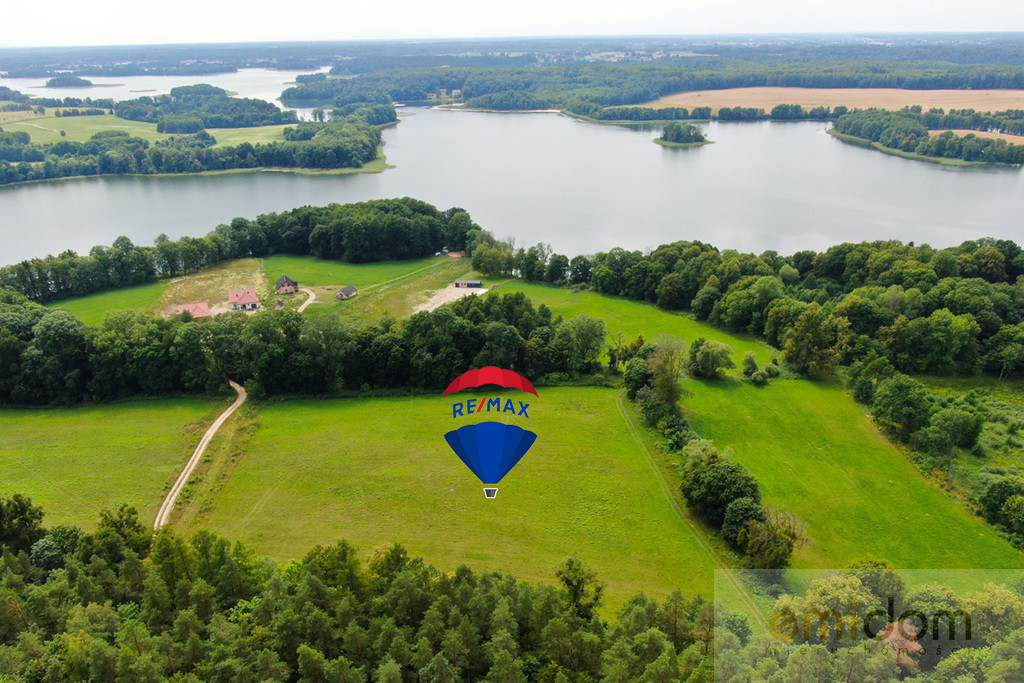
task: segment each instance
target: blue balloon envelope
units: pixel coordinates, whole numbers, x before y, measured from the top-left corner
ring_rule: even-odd
[[[467,425],[445,434],[445,439],[453,450],[468,468],[485,484],[496,484],[514,467],[530,448],[536,439],[536,434],[516,426],[495,422],[484,422],[476,424]]]

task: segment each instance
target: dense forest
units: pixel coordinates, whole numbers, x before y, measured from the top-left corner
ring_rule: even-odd
[[[167,95],[146,96],[135,99],[117,102],[113,110],[117,116],[124,119],[157,123],[159,132],[176,133],[193,133],[204,128],[228,128],[297,123],[298,119],[294,111],[282,111],[272,103],[262,99],[229,97],[224,89],[204,84],[174,87]]]
[[[1024,64],[1020,33],[889,35],[777,36],[770,35],[619,37],[610,36],[452,40],[258,43],[183,45],[49,47],[45,48],[0,48],[0,68],[12,77],[50,77],[67,71],[77,75],[120,76],[145,75],[196,75],[233,72],[242,68],[303,69],[331,66],[335,73],[355,74],[400,68],[451,66],[517,66],[608,61],[630,64],[652,63],[688,67],[696,55],[710,55],[767,64],[796,63],[826,59],[841,60],[879,60],[889,62],[944,62],[956,64]]]
[[[442,89],[460,89],[469,106],[494,109],[562,108],[575,97],[603,106],[633,105],[655,100],[662,96],[682,91],[757,86],[775,86],[933,89],[938,88],[1024,88],[1024,65],[962,65],[922,62],[914,63],[822,60],[796,63],[768,64],[710,57],[693,58],[687,68],[652,65],[580,64],[523,68],[421,68],[376,72],[349,79],[334,79],[297,85],[285,90],[281,100],[289,106],[324,106],[345,104],[372,93],[383,93],[393,101],[424,101]]]
[[[984,370],[1001,376],[1024,375],[1024,251],[1011,240],[980,239],[945,249],[903,244],[897,241],[835,245],[824,252],[802,251],[787,257],[770,251],[757,255],[717,249],[701,242],[679,242],[661,246],[649,254],[616,249],[589,257],[553,255],[542,245],[515,251],[495,240],[484,240],[473,252],[473,266],[490,275],[518,275],[526,279],[588,286],[599,292],[654,303],[669,310],[691,310],[695,316],[725,328],[760,335],[777,348],[785,348],[787,337],[802,318],[818,351],[803,357],[792,356],[794,367],[808,374],[830,374],[839,363],[848,364],[874,353],[886,357],[901,373],[973,373]]]
[[[960,137],[949,131],[933,136],[919,117],[907,112],[894,112],[874,109],[846,114],[835,121],[834,132],[858,139],[871,141],[894,150],[942,159],[955,159],[972,162],[1015,164],[1024,164],[1024,145],[1012,144],[1003,139],[986,138],[970,134]],[[936,114],[933,120],[942,120],[947,118]]]
[[[456,207],[443,212],[425,202],[404,198],[319,207],[306,206],[283,212],[260,215],[254,220],[237,217],[228,225],[220,225],[203,238],[183,237],[175,242],[159,236],[154,247],[136,246],[126,237],[118,238],[111,247],[96,246],[84,257],[69,251],[0,268],[0,285],[14,289],[37,301],[45,302],[144,283],[192,272],[227,260],[276,254],[315,255],[353,262],[417,258],[431,255],[444,246],[460,251],[481,232],[466,212]]]
[[[888,562],[866,557],[811,580],[804,594],[777,596],[772,609],[775,636],[753,635],[746,620],[701,597],[674,592],[659,601],[639,593],[627,601],[611,622],[604,615],[604,584],[583,562],[571,557],[551,569],[551,583],[530,584],[507,575],[461,566],[451,573],[439,571],[394,543],[367,557],[345,540],[314,546],[302,557],[281,564],[258,556],[239,543],[204,530],[187,537],[146,529],[130,506],[101,511],[94,531],[66,525],[44,527],[44,511],[20,494],[0,498],[0,570],[5,577],[0,628],[0,676],[14,680],[138,680],[404,682],[488,681],[495,683],[598,681],[613,683],[731,680],[865,680],[894,683],[912,676],[921,681],[1010,681],[1024,664],[1024,606],[1020,585],[962,593],[941,584],[914,584]],[[827,615],[840,612],[851,628],[835,629]]]
[[[475,571],[463,565],[451,573],[441,572],[394,543],[366,558],[346,541],[314,546],[305,556],[286,563],[272,562],[225,538],[202,530],[187,538],[146,530],[131,507],[102,511],[94,532],[70,526],[43,527],[43,511],[21,495],[0,498],[0,572],[4,577],[0,642],[0,677],[11,680],[80,680],[325,681],[364,683],[487,681],[503,683],[590,681],[650,681],[709,680],[716,629],[746,643],[751,632],[745,620],[713,606],[705,598],[674,592],[660,601],[638,594],[621,607],[615,622],[602,617],[604,584],[586,565],[571,557],[551,570],[551,584],[529,584],[509,575]]]
[[[379,121],[385,118],[396,119],[395,111],[383,112],[380,104],[350,109],[348,114],[324,123],[304,123],[284,132],[285,141],[216,147],[216,139],[202,128],[202,121],[185,116],[160,119],[169,129],[198,131],[187,135],[177,135],[153,143],[118,130],[100,131],[85,142],[61,141],[56,143],[34,144],[25,132],[12,133],[0,131],[0,185],[46,179],[107,174],[193,173],[207,171],[264,167],[325,169],[358,168],[377,158],[381,137]]]
[[[92,81],[75,76],[66,74],[50,78],[46,83],[46,87],[56,88],[59,87],[88,87],[93,85]]]
[[[223,390],[228,379],[242,383],[254,397],[283,394],[325,395],[381,389],[440,389],[469,368],[496,364],[541,380],[550,375],[574,376],[594,371],[605,345],[604,322],[583,316],[566,321],[553,317],[546,307],[535,308],[523,294],[468,299],[432,312],[421,312],[402,322],[386,317],[372,325],[354,329],[331,315],[305,317],[291,310],[267,311],[253,317],[234,312],[196,323],[187,313],[168,319],[124,311],[110,314],[97,326],[86,326],[64,309],[43,307],[8,289],[0,291],[0,404],[62,404],[171,393],[208,393]]]

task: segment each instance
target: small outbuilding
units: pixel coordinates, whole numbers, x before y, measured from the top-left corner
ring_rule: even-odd
[[[228,300],[232,311],[254,311],[260,309],[260,303],[254,289],[246,288],[247,289],[233,290],[229,292]]]
[[[276,283],[275,287],[277,294],[287,294],[294,293],[298,288],[298,283],[287,276],[283,274]]]
[[[335,296],[336,300],[346,300],[350,299],[356,295],[358,291],[356,287],[349,285],[351,286],[346,286],[339,289]]]
[[[456,287],[463,288],[481,288],[483,285],[482,281],[476,280],[458,280],[455,284]]]
[[[274,310],[280,310],[284,309],[285,305],[283,301],[279,300],[275,303],[273,311]]]
[[[212,316],[210,311],[208,302],[199,302],[175,305],[175,314],[179,314],[187,312],[196,320],[201,320]]]

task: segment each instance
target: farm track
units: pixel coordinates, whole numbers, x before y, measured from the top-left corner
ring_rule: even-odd
[[[717,567],[734,587],[743,601],[752,617],[757,620],[760,626],[767,631],[768,624],[760,607],[744,585],[736,570],[728,564],[703,536],[703,531],[685,514],[672,494],[670,486],[646,444],[642,438],[635,423],[623,404],[623,399],[621,395],[617,400],[617,405],[625,423],[638,447],[644,452],[650,465],[658,478],[665,495],[676,514],[689,528],[698,542],[712,559]]]
[[[308,299],[299,306],[297,310],[301,314],[308,306],[316,301],[316,295],[314,291],[307,288],[303,288],[299,290],[308,294]]]
[[[154,529],[158,530],[164,527],[169,521],[177,500],[213,438],[223,424],[246,400],[247,394],[244,388],[233,381],[228,382],[238,395],[234,402],[214,421],[202,438],[163,502],[157,513],[154,523]]]

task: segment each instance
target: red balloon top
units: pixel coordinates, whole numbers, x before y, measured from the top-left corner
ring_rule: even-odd
[[[536,395],[537,392],[530,382],[516,372],[492,366],[488,366],[478,369],[470,370],[464,373],[451,382],[442,395],[455,393],[467,388],[478,387],[483,385],[494,384],[504,387],[513,388]]]

